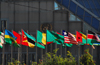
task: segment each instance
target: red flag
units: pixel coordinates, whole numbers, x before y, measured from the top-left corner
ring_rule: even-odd
[[[47,45],[53,43],[53,41],[51,42],[47,42]]]
[[[27,38],[23,30],[22,31],[22,45],[29,46],[28,43],[28,42]]]
[[[13,32],[14,36],[18,38],[16,40],[19,45],[21,41],[21,35],[14,31]]]
[[[80,32],[76,31],[76,38],[77,42],[82,42],[82,34]]]

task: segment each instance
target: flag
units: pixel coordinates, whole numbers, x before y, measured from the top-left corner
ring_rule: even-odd
[[[66,46],[71,47],[73,45],[71,44],[66,44],[64,43],[64,36],[61,34],[57,32],[47,30],[47,41],[54,41],[52,42],[60,45],[62,44],[63,47],[64,45],[65,44],[65,47]]]
[[[9,45],[13,44],[13,46],[18,47],[20,47],[19,43],[18,45],[16,41],[17,38],[12,34],[14,33],[9,32],[11,31],[5,30],[5,40],[6,44],[11,44]]]
[[[44,43],[42,44],[46,45],[46,33],[43,33],[37,30],[37,42]]]
[[[78,42],[77,42],[75,37],[74,36],[74,35],[69,32],[65,32],[63,29],[64,41],[64,43],[69,43],[67,44],[71,43],[74,44],[78,44]]]
[[[87,39],[87,43],[91,45],[93,45],[93,43],[98,43],[94,32],[88,30]]]
[[[60,45],[64,43],[64,36],[62,34],[61,36],[59,32],[59,34],[53,31],[50,33],[54,34],[52,35],[55,36],[57,39],[56,38],[54,43],[60,44]]]
[[[48,44],[46,45],[53,43],[53,41],[51,41],[46,40],[46,33],[43,33],[39,31],[37,31],[37,42],[42,43],[45,45]],[[47,43],[45,42],[47,41]]]
[[[37,43],[36,41],[35,46],[36,46],[40,48],[45,49],[45,46],[41,43]]]
[[[93,45],[100,46],[100,43],[93,43]]]
[[[64,46],[71,47],[74,45],[72,44],[63,43],[62,45],[64,49],[66,47]]]
[[[82,34],[80,32],[76,31],[76,38],[77,42],[81,43],[82,41]]]
[[[19,45],[21,42],[21,35],[14,31],[13,32],[14,36],[18,38],[16,40]]]
[[[47,41],[50,42],[54,42],[57,38],[53,35],[51,31],[47,30]]]
[[[0,32],[0,48],[3,48],[4,40],[4,33]]]
[[[22,29],[22,34],[24,34],[24,38],[22,38],[23,40],[22,41],[22,45],[24,45],[24,44],[30,47],[30,48],[34,48],[35,46],[35,40],[34,42],[35,38],[28,34],[24,31]]]
[[[51,31],[47,30],[47,41],[50,42],[56,43],[61,45],[62,41],[61,35],[60,37],[57,33],[56,33],[53,31]]]
[[[82,44],[80,45],[82,45],[86,44],[86,40],[87,36],[81,32],[80,32],[82,35]]]
[[[35,37],[32,36],[28,34],[24,31],[25,34],[28,40],[29,47],[34,48],[34,46],[36,46],[40,48],[45,49],[45,46],[39,43],[37,43]]]
[[[96,34],[95,33],[96,37],[96,39],[99,43],[100,41],[100,35]]]
[[[62,44],[63,48],[64,46],[71,47],[72,47],[73,44],[70,44],[64,43],[64,36],[61,34],[57,32],[55,33],[53,30],[52,32],[57,39],[56,41],[59,42],[56,44]]]
[[[27,38],[23,30],[22,31],[22,43],[21,44],[26,46],[30,46],[28,44],[28,42]]]

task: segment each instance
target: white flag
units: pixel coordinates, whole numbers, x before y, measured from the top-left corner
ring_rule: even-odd
[[[4,40],[4,33],[0,32],[0,48],[3,48]]]

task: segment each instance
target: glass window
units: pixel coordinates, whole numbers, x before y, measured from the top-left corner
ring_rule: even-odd
[[[58,4],[55,2],[54,3],[54,10],[59,10]]]
[[[69,21],[81,21],[81,20],[71,13],[69,15]]]

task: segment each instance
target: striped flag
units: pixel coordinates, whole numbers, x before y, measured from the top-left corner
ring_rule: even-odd
[[[100,41],[100,35],[96,34],[96,39],[99,43]]]
[[[87,38],[90,39],[96,40],[96,38],[95,33],[89,30],[88,29],[88,33]]]
[[[0,48],[3,48],[4,40],[4,33],[0,32]]]
[[[69,32],[65,32],[63,29],[64,41],[64,43],[68,43],[69,45],[69,43],[74,44],[78,44],[78,42],[77,42],[75,37],[73,36],[74,35]]]
[[[93,43],[98,43],[97,40],[95,33],[89,30],[88,29],[87,39],[87,43],[91,45],[93,45]]]

